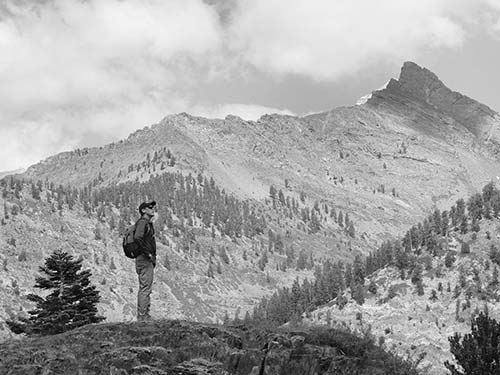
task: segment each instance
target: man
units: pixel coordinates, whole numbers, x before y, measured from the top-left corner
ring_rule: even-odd
[[[134,235],[134,239],[142,251],[140,255],[136,258],[136,273],[138,274],[139,284],[137,303],[137,321],[143,321],[150,320],[150,296],[152,289],[154,270],[156,263],[156,243],[154,235],[154,229],[152,221],[155,214],[156,201],[144,202],[140,204],[138,209],[141,216],[137,223]]]

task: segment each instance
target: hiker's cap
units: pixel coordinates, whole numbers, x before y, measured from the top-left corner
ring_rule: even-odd
[[[156,201],[151,201],[149,202],[144,202],[140,204],[138,209],[140,214],[142,214],[142,210],[145,208],[154,208],[156,205]]]

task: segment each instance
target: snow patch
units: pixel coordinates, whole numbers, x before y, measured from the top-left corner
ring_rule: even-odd
[[[362,105],[366,103],[372,97],[373,91],[372,92],[363,96],[357,100],[356,105]],[[386,83],[377,90],[374,91],[380,91],[385,89],[388,85],[390,80],[389,79]]]

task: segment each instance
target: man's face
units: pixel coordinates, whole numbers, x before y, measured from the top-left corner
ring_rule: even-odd
[[[144,213],[150,216],[151,217],[153,217],[155,213],[155,209],[151,207],[146,207],[143,209],[143,213]]]

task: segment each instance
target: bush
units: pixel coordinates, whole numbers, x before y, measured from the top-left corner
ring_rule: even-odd
[[[416,364],[402,359],[395,355],[385,352],[381,347],[376,345],[372,336],[368,334],[361,337],[355,335],[347,329],[336,329],[314,328],[306,337],[305,342],[309,344],[323,346],[329,346],[337,349],[344,354],[343,360],[336,363],[335,373],[342,374],[353,374],[362,375],[375,374],[398,375],[417,375]]]

